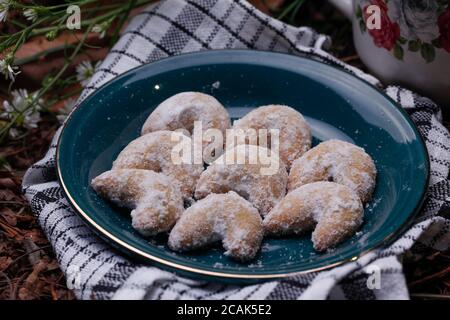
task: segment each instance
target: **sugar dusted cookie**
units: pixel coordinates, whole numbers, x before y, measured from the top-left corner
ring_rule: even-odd
[[[174,131],[155,131],[142,136],[129,143],[120,153],[117,158],[113,163],[112,170],[121,169],[144,169],[162,173],[174,179],[179,183],[184,198],[188,199],[192,197],[195,186],[198,179],[203,170],[203,163],[195,164],[195,162],[181,163],[174,162],[172,158],[172,152],[178,143],[185,143],[188,145],[187,149],[190,149],[191,138],[185,136],[182,140],[173,139]]]
[[[331,248],[350,236],[354,234],[363,222],[363,206],[357,194],[351,189],[343,185],[331,182],[315,182],[300,187],[287,194],[287,196],[277,204],[274,208],[265,218],[263,223],[267,235],[278,235],[301,234],[313,230],[312,239],[315,250],[322,251]]]
[[[289,168],[294,160],[298,158],[311,148],[311,129],[301,114],[293,108],[282,105],[266,105],[253,110],[242,118],[234,123],[233,128],[246,130],[251,129],[259,130],[262,129],[275,129],[279,130],[279,151],[281,159]]]
[[[105,172],[93,179],[91,183],[92,187],[100,196],[109,200],[120,207],[131,209],[132,225],[138,232],[145,236],[149,236],[168,231],[171,229],[180,216],[184,209],[181,193],[177,185],[173,179],[163,174],[154,172],[149,170],[131,169],[119,169]]]
[[[321,143],[307,152],[301,157],[294,161],[289,175],[288,190],[291,191],[301,186],[312,182],[321,181],[331,181],[348,186],[358,194],[364,203],[370,200],[375,186],[376,178],[376,168],[373,160],[363,149],[350,143],[338,140],[329,140]]]
[[[200,92],[182,92],[170,97],[157,106],[147,119],[142,128],[142,134],[162,130],[168,130],[173,131],[181,129],[185,131],[188,135],[192,135],[194,130],[194,124],[197,120],[201,122],[203,133],[209,129],[217,129],[225,136],[226,131],[231,125],[230,118],[228,112],[218,100],[211,96]],[[204,140],[204,146],[208,145],[210,141]]]
[[[234,191],[252,203],[259,211],[262,216],[271,210],[274,205],[283,198],[286,192],[286,188],[288,176],[284,163],[274,154],[268,149],[253,145],[239,145],[234,148],[226,150],[224,154],[214,162],[203,172],[198,181],[195,192],[195,198],[201,199],[212,193],[225,193],[229,191]],[[227,160],[231,153],[234,155],[234,159],[244,159],[243,163],[227,164]],[[267,163],[263,159],[264,155],[270,155],[270,159]],[[250,159],[256,159],[256,161],[252,164]]]
[[[247,261],[253,259],[259,250],[263,236],[263,231],[261,218],[257,210],[247,201],[234,192],[231,191],[224,194],[211,194],[194,204],[185,211],[180,219],[172,230],[170,234],[168,243],[170,248],[176,251],[188,251],[204,247],[214,242],[221,241],[226,251],[225,254],[236,260],[243,261]]]

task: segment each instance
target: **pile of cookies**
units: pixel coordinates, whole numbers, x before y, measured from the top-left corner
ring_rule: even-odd
[[[120,206],[131,210],[132,226],[145,237],[169,232],[168,246],[173,250],[181,252],[201,248],[221,240],[228,256],[239,261],[252,260],[258,252],[264,236],[279,236],[304,233],[311,231],[314,248],[320,252],[333,247],[356,232],[363,220],[363,204],[370,200],[376,182],[376,170],[373,160],[363,149],[347,142],[336,140],[328,140],[311,149],[311,129],[300,113],[288,106],[272,105],[259,107],[231,125],[228,111],[213,97],[199,92],[183,92],[169,98],[160,104],[150,115],[143,126],[141,136],[128,144],[113,163],[111,170],[103,173],[92,180],[92,186],[99,195]],[[279,134],[278,146],[262,146],[259,140],[244,140],[220,154],[216,154],[216,160],[206,166],[202,163],[173,163],[172,153],[177,142],[173,138],[174,131],[184,130],[183,143],[190,145],[195,121],[201,121],[202,130],[217,129],[225,136],[227,129],[233,128],[245,130],[276,129]],[[261,174],[262,170],[267,169],[268,164],[262,161],[227,164],[229,156],[241,156],[246,159],[263,153],[270,156],[277,165],[271,174]],[[206,147],[210,141],[201,141]],[[261,159],[257,156],[251,159]]]

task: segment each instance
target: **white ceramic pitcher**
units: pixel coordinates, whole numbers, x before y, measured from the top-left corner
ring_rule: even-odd
[[[352,21],[354,43],[360,57],[373,74],[385,83],[402,85],[415,90],[431,98],[438,103],[450,110],[450,0],[329,0]],[[372,28],[374,20],[372,14],[379,14],[379,28]],[[380,9],[375,12],[370,6],[376,6]]]

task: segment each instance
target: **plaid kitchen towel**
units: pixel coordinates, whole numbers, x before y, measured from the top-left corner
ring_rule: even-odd
[[[325,299],[409,299],[401,262],[402,257],[406,254],[413,256],[428,247],[444,250],[450,245],[450,222],[449,218],[450,190],[449,172],[450,164],[450,135],[441,123],[440,109],[431,101],[400,87],[391,86],[385,89],[387,94],[403,106],[417,125],[425,140],[431,158],[431,180],[425,205],[413,226],[389,247],[375,250],[358,260],[330,270],[256,285],[239,286],[189,280],[148,265],[138,264],[122,256],[96,236],[81,220],[68,204],[57,181],[55,166],[55,151],[58,132],[46,156],[27,171],[23,183],[24,191],[42,227],[53,247],[61,267],[66,274],[69,285],[80,299]],[[265,15],[245,1],[217,0],[167,0],[152,5],[133,19],[117,43],[99,67],[81,96],[80,101],[108,81],[134,67],[176,54],[200,50],[232,48],[279,51],[313,58],[328,64],[339,66],[374,84],[379,84],[375,78],[341,62],[325,51],[329,44],[329,39],[306,27],[292,27]],[[369,280],[378,279],[370,276],[378,271],[381,288]]]

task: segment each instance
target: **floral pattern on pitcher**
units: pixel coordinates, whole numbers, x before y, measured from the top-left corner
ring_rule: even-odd
[[[405,51],[415,52],[421,55],[425,61],[429,63],[435,60],[436,50],[442,49],[450,54],[450,0],[366,0],[360,0],[356,5],[355,11],[360,23],[361,32],[365,33],[368,32],[376,46],[391,51],[397,59],[403,60]],[[367,11],[367,8],[372,5],[377,5],[380,9],[380,29],[367,29],[367,21],[370,15]]]

